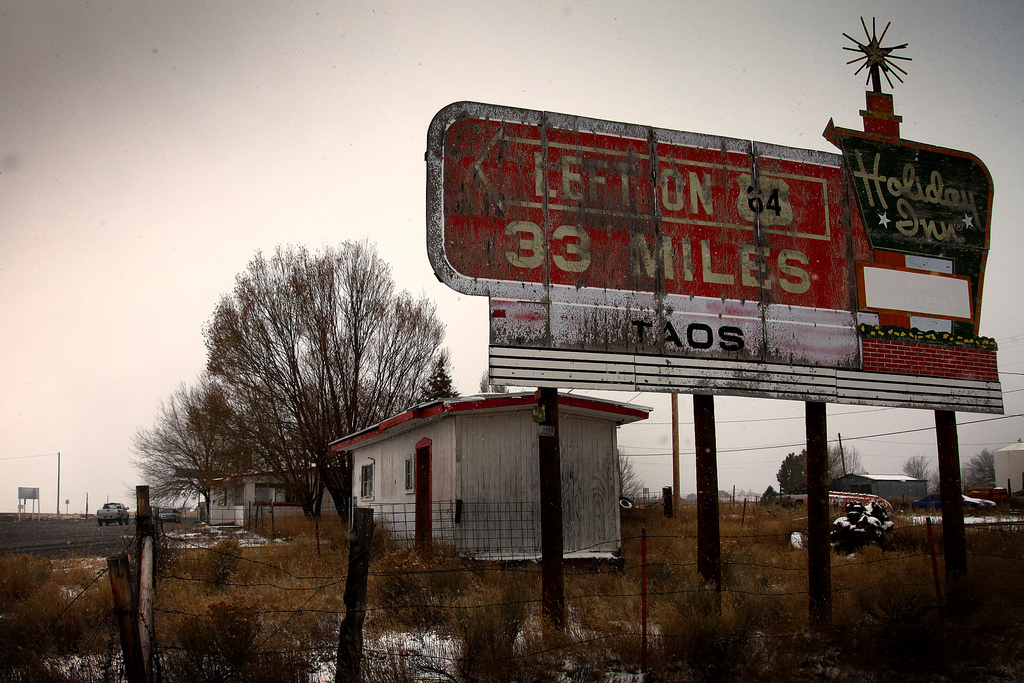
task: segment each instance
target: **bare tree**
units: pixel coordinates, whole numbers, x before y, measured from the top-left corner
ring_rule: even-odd
[[[861,457],[855,446],[848,444],[842,445],[838,443],[828,448],[829,481],[832,481],[848,474],[862,473],[864,470],[862,464]]]
[[[983,449],[982,451],[971,458],[964,470],[963,477],[965,487],[976,487],[995,486],[994,454],[987,449]]]
[[[137,457],[132,462],[141,472],[156,499],[173,499],[197,496],[204,501],[208,516],[212,484],[216,478],[235,473],[242,467],[242,453],[235,429],[237,417],[224,387],[213,378],[205,377],[192,389],[182,384],[159,409],[155,424],[151,429],[138,431],[132,440]]]
[[[633,501],[639,498],[643,495],[643,483],[639,476],[636,472],[633,460],[624,454],[620,448],[618,457],[619,475],[619,495]]]
[[[423,298],[415,299],[407,292],[396,292],[390,269],[367,242],[347,242],[313,255],[303,248],[278,247],[268,260],[258,253],[245,271],[237,276],[233,294],[223,297],[205,331],[209,371],[223,380],[240,406],[248,444],[290,485],[308,515],[318,514],[323,487],[331,493],[341,515],[346,517],[352,485],[351,457],[346,453],[332,453],[330,442],[379,421],[409,406],[422,386],[445,332],[432,303]]]
[[[494,385],[490,383],[489,373],[486,369],[481,376],[479,389],[481,393],[508,393],[508,388],[503,385],[502,386]]]
[[[930,476],[931,465],[929,457],[918,455],[907,459],[902,466],[902,472],[908,476],[919,479],[928,480]]]

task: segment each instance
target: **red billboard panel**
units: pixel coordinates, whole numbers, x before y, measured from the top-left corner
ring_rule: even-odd
[[[841,229],[843,178],[840,156],[756,145],[737,140],[654,131],[642,138],[482,118],[463,118],[450,123],[444,139],[443,253],[453,271],[477,288],[483,283],[526,283],[760,301],[821,308],[849,308],[846,230]]]

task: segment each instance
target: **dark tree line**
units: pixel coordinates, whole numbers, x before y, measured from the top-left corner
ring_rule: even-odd
[[[259,252],[236,279],[233,292],[221,299],[203,332],[208,353],[207,373],[198,385],[218,388],[229,416],[188,426],[194,431],[211,430],[217,435],[193,436],[188,443],[209,441],[230,444],[223,458],[214,458],[207,469],[221,475],[233,473],[272,473],[288,486],[308,516],[319,514],[323,491],[329,491],[344,517],[352,486],[352,464],[348,454],[331,452],[330,442],[382,420],[439,391],[454,395],[446,351],[439,350],[445,331],[432,302],[396,289],[389,267],[368,242],[347,242],[314,254],[301,247],[278,247],[268,259]],[[187,403],[188,389],[160,409],[155,428],[137,433],[136,448],[140,468],[161,491],[208,495],[209,482],[185,481],[165,466],[164,425],[176,401]]]

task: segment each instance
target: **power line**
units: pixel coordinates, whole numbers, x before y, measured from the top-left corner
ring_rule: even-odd
[[[717,453],[745,452],[800,447],[806,446],[806,442],[795,442],[793,443],[731,448],[718,448]],[[934,426],[908,429],[870,435],[852,436],[844,437],[848,440],[867,439],[926,431],[934,431]],[[1024,413],[1019,414],[1003,415],[966,422],[958,424],[958,427],[1011,418],[1024,417]],[[647,453],[625,454],[629,457],[646,457],[671,455],[665,451],[655,453]],[[627,445],[622,448],[632,448]],[[837,440],[829,440],[833,442]]]
[[[0,458],[0,461],[19,459],[39,458],[44,457],[53,457],[58,455],[57,451],[52,453],[49,453],[33,455],[17,456],[13,456]]]
[[[805,419],[806,417],[802,415],[780,417],[749,419],[743,418],[732,420],[716,420],[716,424],[727,424],[761,422],[788,421]],[[828,417],[836,417],[865,414],[876,412],[893,410],[893,408],[884,407],[860,411],[854,411],[838,413],[831,413]],[[636,426],[662,425],[671,424],[671,421],[650,421],[650,420],[633,423]],[[693,422],[680,422],[680,426],[686,426],[693,425]]]

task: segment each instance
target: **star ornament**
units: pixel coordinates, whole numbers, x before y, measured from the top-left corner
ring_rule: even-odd
[[[907,75],[906,71],[891,60],[900,60],[911,61],[911,58],[892,54],[895,50],[905,49],[908,43],[884,48],[881,44],[892,22],[887,23],[881,37],[877,36],[874,18],[870,34],[862,16],[861,21],[867,41],[863,44],[845,32],[843,35],[854,43],[856,47],[843,46],[844,50],[863,53],[860,56],[846,63],[851,64],[863,62],[854,74],[858,74],[867,67],[868,73],[866,83],[872,83],[873,91],[878,93],[882,92],[880,74],[884,74],[890,88],[894,87],[890,74],[903,84],[903,80],[899,74]]]
[[[887,229],[891,220],[887,217],[887,213],[878,214],[879,220],[879,225],[886,227]]]

